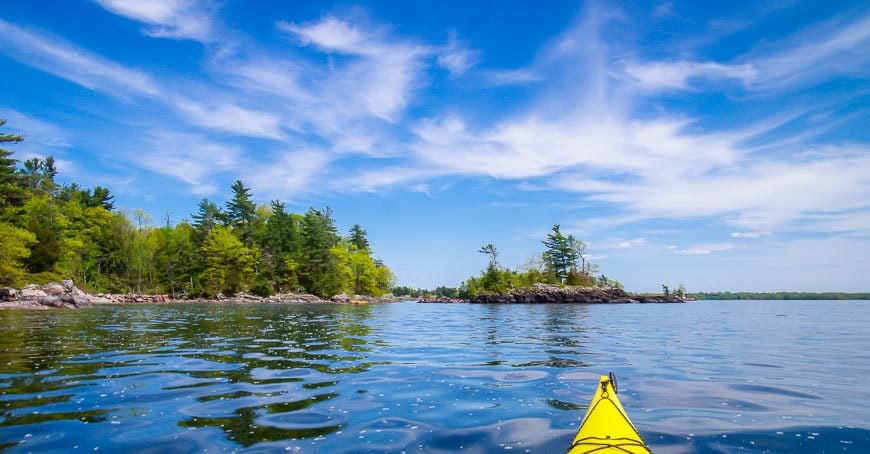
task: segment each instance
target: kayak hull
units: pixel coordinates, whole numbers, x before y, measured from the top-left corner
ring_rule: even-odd
[[[607,376],[601,376],[597,390],[568,452],[569,454],[592,453],[638,453],[647,454],[651,452],[624,410],[617,396],[617,392],[611,377]]]

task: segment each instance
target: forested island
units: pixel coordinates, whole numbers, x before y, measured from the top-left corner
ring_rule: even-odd
[[[58,184],[55,159],[34,157],[21,162],[3,145],[21,142],[24,136],[0,132],[0,286],[19,287],[29,283],[42,284],[72,278],[78,287],[90,293],[168,294],[174,297],[195,297],[212,298],[246,292],[265,297],[278,292],[307,293],[322,297],[342,294],[379,296],[389,292],[394,280],[391,271],[382,261],[375,259],[365,231],[358,223],[345,235],[340,235],[331,210],[310,208],[303,214],[288,212],[284,202],[275,199],[267,205],[254,204],[250,189],[240,180],[232,185],[232,197],[222,207],[204,198],[192,216],[173,225],[168,218],[161,227],[152,225],[152,219],[143,209],[127,213],[116,210],[113,195],[104,187],[85,188],[75,183]],[[0,118],[0,127],[7,122]]]
[[[542,242],[544,251],[530,259],[517,270],[502,266],[498,259],[498,248],[490,243],[483,246],[477,251],[488,256],[487,266],[479,275],[470,277],[461,283],[458,288],[438,287],[432,292],[402,288],[399,293],[418,294],[421,302],[429,302],[497,304],[527,303],[548,304],[577,303],[679,303],[690,299],[681,284],[674,293],[664,284],[662,294],[655,295],[627,293],[620,282],[611,279],[599,272],[599,267],[589,261],[586,255],[587,244],[570,234],[562,234],[560,224],[555,224]]]

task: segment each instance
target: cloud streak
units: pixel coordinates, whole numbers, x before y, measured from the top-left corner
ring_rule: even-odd
[[[50,38],[44,33],[21,28],[0,19],[0,38],[4,43],[0,51],[43,71],[73,82],[91,90],[123,97],[132,95],[141,96],[154,96],[159,94],[160,90],[154,80],[144,72],[121,65],[86,51],[79,49],[63,40]]]
[[[153,37],[183,39],[191,39],[204,42],[212,41],[214,29],[211,15],[202,7],[204,3],[191,0],[96,0],[102,7],[111,12],[149,25],[145,33]]]
[[[141,151],[129,157],[142,167],[179,180],[187,184],[192,193],[202,195],[210,194],[218,190],[214,179],[222,172],[236,168],[242,153],[241,147],[217,143],[195,134],[176,132],[153,133],[140,147]]]

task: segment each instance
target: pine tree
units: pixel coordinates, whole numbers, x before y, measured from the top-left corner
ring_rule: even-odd
[[[547,239],[542,241],[546,248],[544,256],[547,261],[551,266],[559,282],[564,282],[572,265],[572,250],[568,238],[561,233],[559,224],[555,224],[552,228],[553,233],[547,234]]]
[[[484,254],[486,254],[489,258],[489,267],[498,269],[498,252],[495,246],[491,242],[481,248],[478,252]]]
[[[362,228],[359,224],[354,224],[351,228],[349,233],[350,235],[350,243],[355,245],[360,251],[368,250],[371,247],[367,238],[367,231]]]
[[[114,195],[111,195],[109,189],[97,185],[89,195],[88,206],[93,207],[101,206],[108,211],[112,211],[115,207],[114,202]]]
[[[199,211],[191,216],[193,220],[193,225],[196,229],[201,243],[216,225],[220,224],[223,218],[223,214],[218,206],[204,197],[198,204]]]
[[[18,143],[24,140],[24,136],[15,134],[5,133],[0,133],[0,215],[6,214],[5,209],[9,207],[20,207],[23,203],[25,199],[21,178],[17,171],[18,160],[12,157],[13,152],[6,149],[2,148],[3,144],[13,144]],[[6,119],[0,118],[0,126],[6,125]]]
[[[330,208],[321,211],[310,208],[303,217],[302,245],[305,263],[302,268],[303,285],[310,292],[320,296],[331,296],[341,291],[342,286],[341,277],[339,273],[339,261],[332,249],[338,243],[339,239]]]
[[[226,203],[226,213],[227,223],[231,226],[237,227],[251,222],[255,215],[256,211],[256,206],[251,199],[251,193],[250,188],[245,187],[244,183],[240,180],[236,180],[231,187],[233,194],[233,198]]]
[[[297,219],[291,214],[286,211],[285,204],[277,200],[273,200],[270,204],[272,213],[265,226],[265,237],[262,246],[265,253],[266,268],[279,291],[292,290],[298,283],[296,273],[300,251],[300,236]]]
[[[244,183],[240,180],[236,180],[231,187],[233,194],[233,198],[226,203],[226,216],[227,224],[235,229],[245,245],[250,247],[253,243],[254,238],[254,234],[251,228],[251,224],[256,216],[256,205],[251,199],[251,193],[250,188],[245,187]]]

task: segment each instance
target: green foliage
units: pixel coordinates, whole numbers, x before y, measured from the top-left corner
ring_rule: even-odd
[[[488,243],[480,248],[477,252],[487,255],[489,258],[489,267],[498,268],[498,252],[496,247],[492,243]]]
[[[599,286],[606,287],[611,287],[619,289],[624,289],[623,285],[618,281],[610,279],[606,275],[600,274],[595,280],[595,284]]]
[[[564,282],[567,277],[569,269],[576,263],[576,256],[568,237],[565,236],[561,233],[559,224],[555,224],[552,228],[552,233],[547,234],[547,239],[543,240],[542,242],[546,248],[543,255],[559,282]]]
[[[26,198],[22,179],[17,170],[18,161],[12,157],[12,152],[4,148],[4,144],[14,144],[20,142],[25,138],[21,135],[6,133],[0,133],[0,210],[1,214],[6,215],[10,214],[10,209],[21,206]],[[0,128],[6,124],[6,120],[0,117]]]
[[[21,279],[24,275],[23,268],[23,260],[27,258],[30,253],[29,246],[36,241],[35,235],[26,230],[18,228],[6,223],[0,222],[0,285],[6,286],[13,285],[17,285],[21,283]]]
[[[66,220],[56,207],[54,202],[46,195],[35,195],[25,203],[21,219],[24,227],[35,235],[36,241],[31,246],[29,255],[25,261],[27,269],[33,273],[38,273],[52,270],[60,258],[61,254],[61,240],[60,233],[66,225]]]
[[[215,204],[211,202],[205,197],[198,203],[198,212],[192,215],[193,225],[196,228],[200,242],[207,236],[216,225],[222,223],[224,216],[219,207]]]
[[[362,250],[366,250],[370,248],[369,242],[367,238],[367,231],[362,228],[359,224],[354,224],[350,230],[350,243],[357,247],[357,249]]]
[[[213,202],[203,198],[191,220],[158,228],[151,225],[151,215],[140,209],[127,214],[115,211],[114,196],[104,187],[84,188],[74,182],[59,186],[53,157],[30,159],[20,165],[9,150],[0,149],[0,283],[45,282],[70,277],[88,291],[159,293],[196,296],[247,291],[266,296],[275,292],[304,291],[327,297],[343,291],[380,296],[393,284],[392,272],[373,256],[366,232],[359,224],[351,228],[349,240],[340,238],[331,211],[311,208],[304,216],[288,212],[283,202],[274,201],[269,205],[256,206],[249,188],[240,181],[234,182],[225,213]],[[0,145],[20,142],[24,136],[0,133]]]
[[[220,293],[234,294],[240,291],[249,289],[254,277],[255,253],[243,244],[239,238],[228,228],[223,226],[216,226],[209,234],[204,241],[201,250],[204,268],[202,274],[202,285],[207,296],[214,296]]]
[[[249,246],[253,243],[254,235],[254,231],[252,225],[256,216],[256,205],[251,199],[251,193],[250,188],[247,188],[241,180],[236,180],[231,187],[233,194],[233,198],[226,203],[226,224],[234,228],[244,244]]]
[[[326,296],[337,294],[345,290],[346,286],[342,280],[348,276],[340,276],[339,259],[334,248],[339,243],[339,238],[331,210],[327,207],[323,210],[317,210],[312,207],[305,214],[302,223],[302,233],[301,252],[304,263],[301,269],[301,282],[306,289],[315,295]]]
[[[369,254],[369,249],[359,249],[355,243],[343,241],[332,249],[339,261],[339,273],[348,284],[348,288],[342,289],[347,293],[380,296],[388,292],[390,287],[393,283],[393,277],[389,269],[379,264]]]
[[[466,299],[482,293],[503,293],[513,288],[528,287],[538,283],[571,285],[576,286],[608,285],[609,281],[605,277],[603,282],[592,275],[598,271],[598,267],[586,261],[585,254],[586,244],[571,235],[563,235],[557,223],[544,241],[545,251],[539,256],[532,257],[516,271],[501,267],[498,262],[498,250],[491,242],[482,247],[477,251],[488,256],[488,264],[480,276],[470,278],[463,282],[458,290],[458,295]]]

